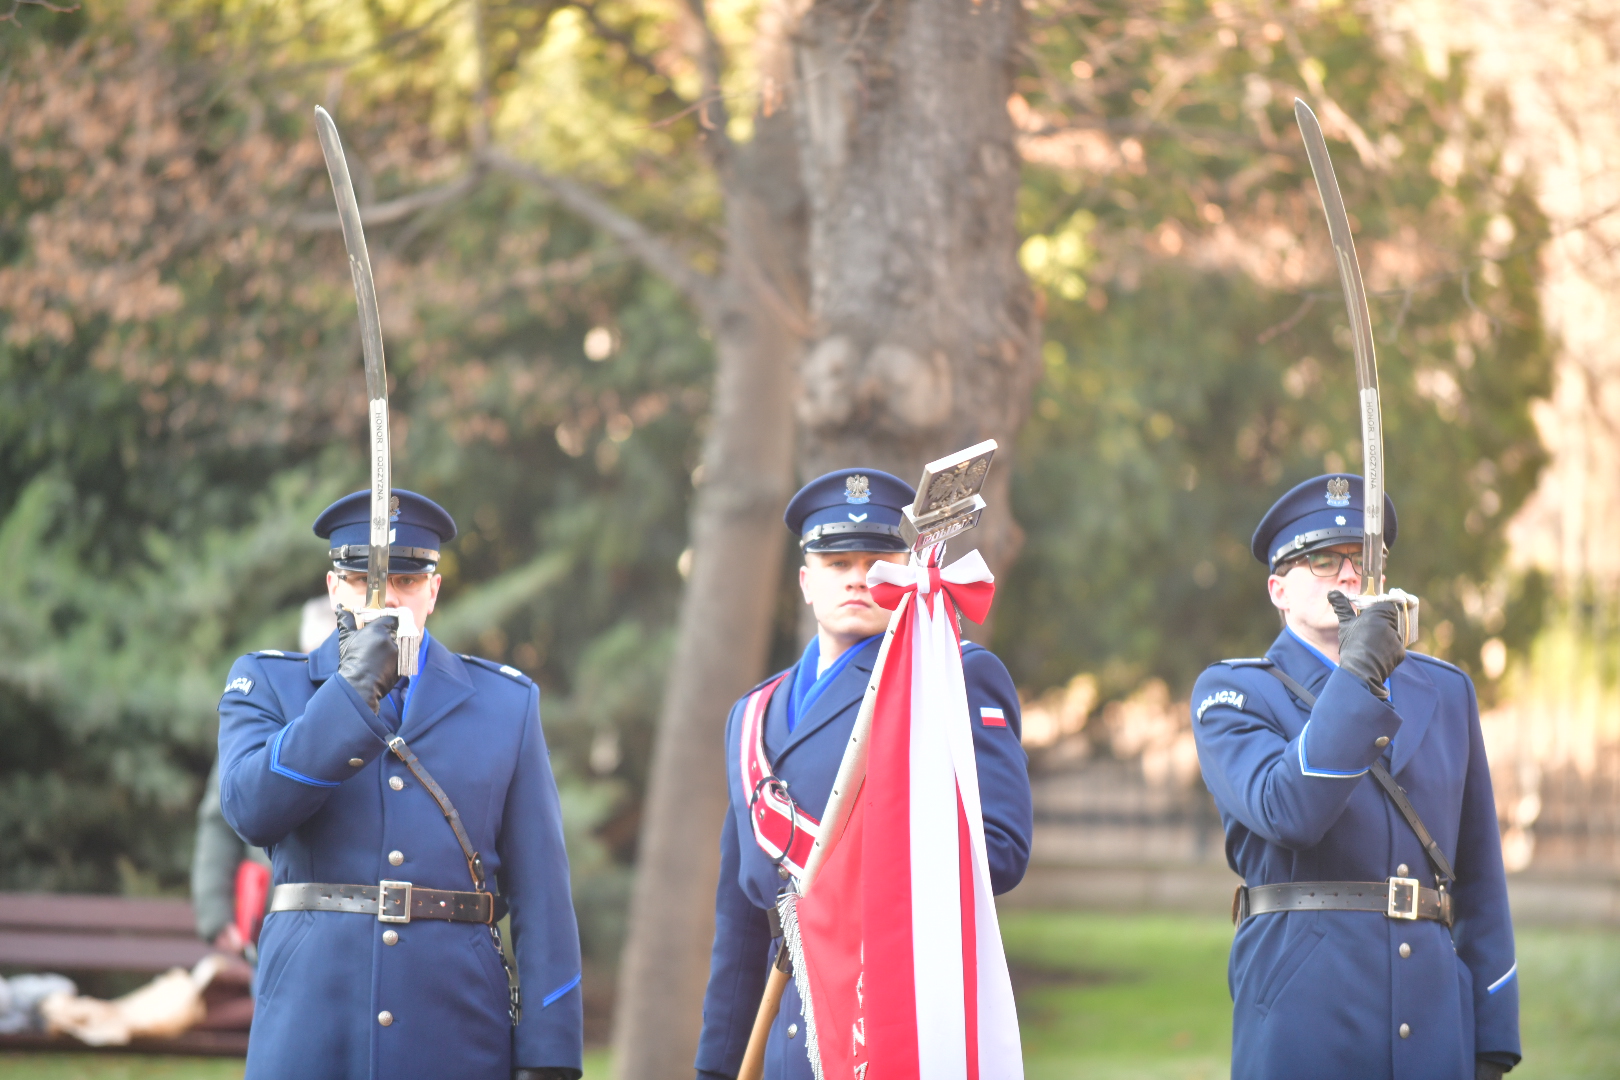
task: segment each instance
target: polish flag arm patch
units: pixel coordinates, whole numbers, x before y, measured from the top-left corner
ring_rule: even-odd
[[[1004,710],[998,707],[981,707],[981,724],[986,727],[1007,727],[1007,722]]]

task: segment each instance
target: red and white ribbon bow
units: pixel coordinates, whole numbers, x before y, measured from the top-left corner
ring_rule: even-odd
[[[932,564],[925,567],[878,561],[868,571],[868,584],[875,602],[892,611],[906,592],[916,591],[920,597],[931,597],[936,601],[928,606],[937,611],[937,598],[942,595],[950,598],[963,615],[975,623],[982,623],[987,615],[995,592],[994,577],[977,549],[942,569]]]

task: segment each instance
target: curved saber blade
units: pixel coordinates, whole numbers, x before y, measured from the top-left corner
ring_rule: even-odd
[[[386,370],[375,287],[357,202],[338,131],[326,109],[315,106],[316,128],[334,192],[358,304],[370,415],[369,420],[371,505],[366,608],[374,610],[384,609],[389,560],[391,478]]]
[[[421,635],[409,608],[389,609],[386,602],[391,534],[391,467],[386,370],[375,285],[355,193],[336,125],[323,107],[315,106],[316,129],[333,188],[358,305],[369,408],[368,436],[370,445],[370,513],[366,600],[362,621],[384,612],[398,618],[399,674],[407,677],[417,673]]]
[[[1350,323],[1359,392],[1359,418],[1363,448],[1364,494],[1364,541],[1362,595],[1376,595],[1384,578],[1384,524],[1382,520],[1385,480],[1379,388],[1371,320],[1363,282],[1352,239],[1349,219],[1318,120],[1304,101],[1296,98],[1295,111],[1326,217]]]

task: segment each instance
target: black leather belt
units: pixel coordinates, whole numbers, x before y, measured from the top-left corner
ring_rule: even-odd
[[[1295,882],[1251,887],[1239,886],[1234,896],[1233,919],[1236,924],[1253,915],[1276,912],[1336,910],[1377,912],[1390,918],[1407,920],[1426,919],[1440,922],[1449,927],[1452,922],[1452,896],[1446,892],[1422,887],[1416,878],[1392,877],[1382,882]]]
[[[428,919],[466,923],[493,924],[506,914],[507,908],[504,899],[491,893],[439,890],[415,887],[409,882],[384,880],[373,886],[317,883],[286,883],[274,886],[269,912],[304,910],[355,913],[374,916],[384,923],[408,923],[414,919]]]

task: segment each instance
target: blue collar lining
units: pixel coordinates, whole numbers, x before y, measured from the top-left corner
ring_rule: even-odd
[[[873,635],[853,645],[833,661],[819,678],[812,677],[819,662],[820,643],[819,634],[812,638],[795,669],[793,683],[788,699],[787,722],[789,732],[794,731],[800,719],[859,652],[882,635]]]
[[[1340,664],[1330,659],[1318,649],[1306,641],[1289,626],[1285,625],[1284,629],[1286,633],[1329,669],[1330,672],[1338,670]],[[1386,679],[1384,685],[1386,690],[1390,692],[1390,701],[1393,701],[1392,680]]]

